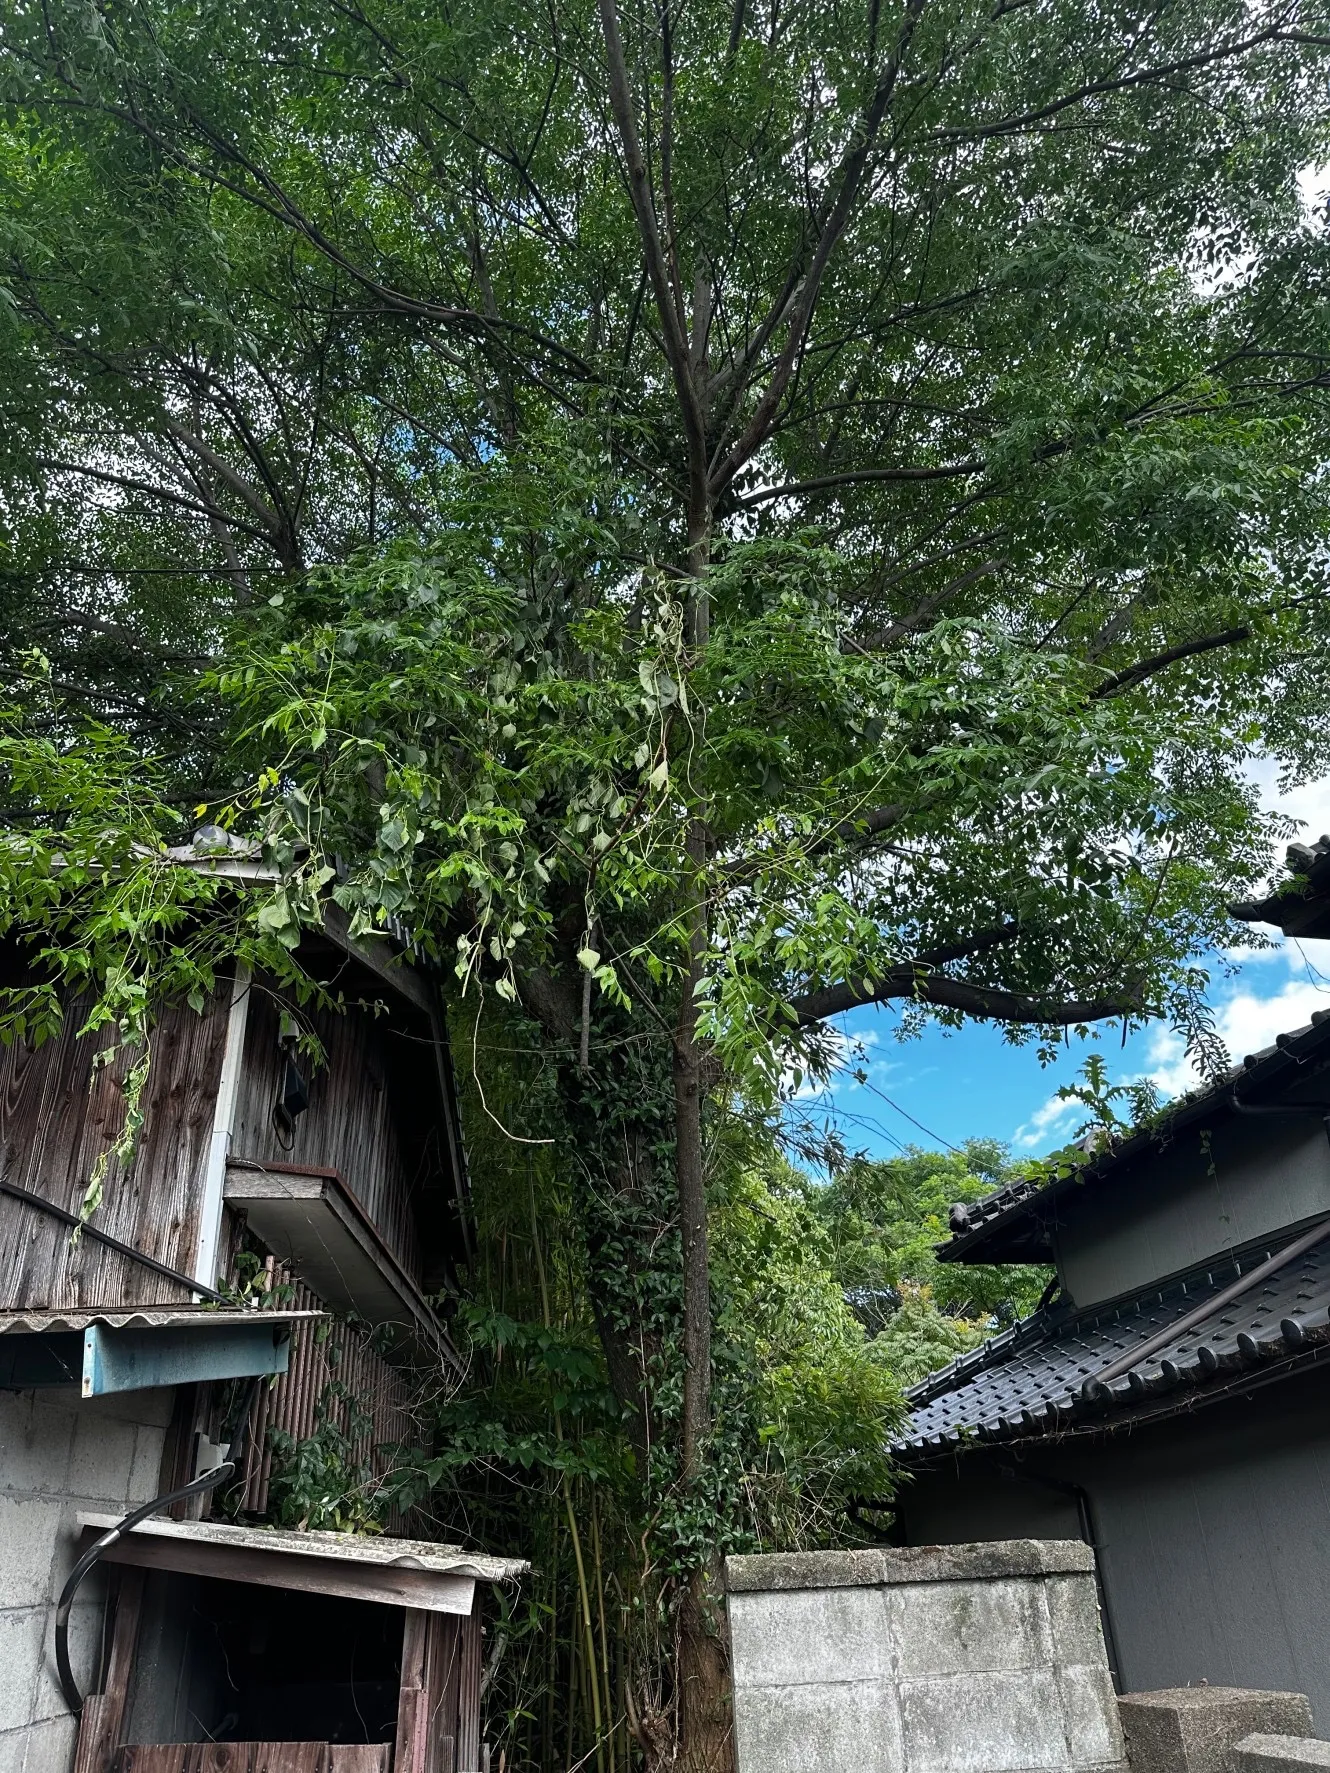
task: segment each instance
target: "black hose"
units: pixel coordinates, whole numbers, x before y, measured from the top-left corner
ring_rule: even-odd
[[[253,1408],[262,1380],[258,1377],[248,1389],[245,1405],[235,1428],[231,1457],[189,1483],[154,1498],[130,1513],[95,1541],[76,1563],[61,1591],[57,1605],[55,1632],[55,1652],[60,1688],[70,1711],[77,1718],[83,1714],[84,1700],[73,1674],[68,1647],[68,1624],[73,1602],[79,1587],[107,1550],[144,1520],[177,1502],[207,1493],[237,1471],[243,1462]]]
[[[74,1598],[79,1587],[107,1550],[143,1520],[176,1502],[206,1493],[235,1471],[237,1462],[228,1460],[190,1483],[153,1499],[128,1515],[98,1539],[76,1563],[61,1592],[57,1607],[55,1631],[55,1653],[60,1686],[70,1712],[77,1717],[82,1715],[84,1700],[73,1675],[68,1648],[68,1621]]]

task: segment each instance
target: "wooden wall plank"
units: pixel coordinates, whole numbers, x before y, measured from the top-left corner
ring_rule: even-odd
[[[247,1030],[244,1067],[231,1150],[234,1157],[261,1164],[266,1161],[337,1170],[409,1275],[420,1279],[420,1253],[412,1195],[433,1178],[421,1173],[427,1155],[410,1150],[401,1135],[403,1089],[418,1097],[420,1060],[409,1051],[389,1020],[352,1008],[344,1014],[303,1006],[298,1012],[300,1022],[317,1034],[326,1051],[326,1064],[316,1071],[304,1057],[298,1061],[309,1085],[309,1106],[288,1134],[274,1123],[273,1112],[284,1073],[285,1059],[278,1043],[281,1007],[271,992],[257,980]]]
[[[390,1773],[392,1762],[392,1745],[388,1743],[376,1744],[329,1744],[326,1773]]]
[[[166,1009],[152,1032],[150,1069],[143,1099],[145,1118],[140,1147],[126,1175],[111,1169],[95,1225],[171,1267],[190,1272],[198,1238],[198,1212],[225,1032],[228,985],[201,1016],[184,1004]],[[0,1050],[0,1175],[72,1212],[79,1210],[98,1155],[119,1136],[125,1112],[123,1085],[132,1060],[124,1053],[107,1066],[93,1066],[104,1039],[76,1037],[89,1008],[86,999],[68,1003],[62,1033],[33,1051],[19,1044]],[[0,1309],[68,1309],[188,1301],[189,1292],[86,1237],[72,1243],[68,1227],[11,1197],[0,1197]]]
[[[480,1773],[481,1761],[480,1737],[481,1729],[480,1703],[482,1666],[482,1634],[480,1613],[477,1605],[470,1615],[458,1621],[460,1648],[457,1765],[458,1773]]]

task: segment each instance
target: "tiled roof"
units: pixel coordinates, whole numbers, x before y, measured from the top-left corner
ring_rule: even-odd
[[[1287,884],[1263,900],[1234,905],[1231,909],[1233,915],[1243,921],[1275,924],[1287,934],[1321,939],[1330,933],[1330,836],[1323,836],[1313,845],[1294,843],[1286,850],[1289,873],[1302,878],[1298,885]]]
[[[939,1260],[964,1262],[1051,1261],[1045,1213],[1067,1189],[1098,1182],[1132,1159],[1161,1144],[1189,1124],[1207,1121],[1232,1110],[1235,1097],[1245,1102],[1297,1101],[1307,1107],[1330,1108],[1330,1077],[1309,1066],[1309,1060],[1330,1056],[1330,1010],[1317,1012],[1307,1026],[1279,1036],[1274,1044],[1248,1057],[1212,1087],[1179,1101],[1155,1124],[1093,1154],[1073,1172],[1050,1182],[1035,1180],[1010,1184],[975,1202],[951,1208],[952,1239],[938,1247]]]
[[[977,1444],[1100,1431],[1121,1422],[1172,1412],[1227,1390],[1260,1368],[1311,1361],[1330,1343],[1330,1223],[1325,1224],[1323,1237],[1225,1304],[1218,1297],[1290,1239],[1223,1258],[1139,1294],[1080,1312],[1055,1305],[1036,1314],[917,1385],[909,1394],[913,1415],[895,1445],[909,1459]],[[1180,1324],[1210,1298],[1216,1308],[1087,1397],[1086,1381],[1120,1363],[1173,1323]]]

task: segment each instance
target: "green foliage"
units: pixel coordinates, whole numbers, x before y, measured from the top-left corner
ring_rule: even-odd
[[[1035,1309],[1050,1272],[1039,1266],[947,1264],[936,1261],[935,1246],[949,1238],[948,1209],[953,1202],[969,1203],[1024,1175],[1028,1167],[1010,1160],[1004,1147],[993,1141],[971,1140],[960,1151],[940,1152],[915,1149],[889,1160],[853,1159],[811,1196],[831,1246],[836,1276],[865,1322],[874,1330],[889,1327],[897,1310],[897,1296],[909,1301],[914,1321],[931,1302],[950,1319],[1009,1323]]]

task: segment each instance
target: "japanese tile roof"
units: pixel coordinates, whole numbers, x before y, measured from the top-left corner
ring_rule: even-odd
[[[1330,836],[1322,836],[1314,845],[1293,844],[1286,850],[1289,873],[1301,878],[1295,883],[1287,883],[1264,899],[1231,906],[1232,914],[1243,921],[1275,924],[1287,934],[1313,938],[1330,937]]]
[[[1153,1125],[1088,1156],[1084,1164],[1050,1182],[1042,1179],[1013,1182],[974,1203],[953,1206],[951,1216],[952,1238],[936,1250],[941,1261],[986,1263],[1051,1261],[1049,1227],[1055,1217],[1057,1200],[1070,1188],[1098,1184],[1135,1159],[1159,1148],[1184,1127],[1236,1113],[1235,1099],[1244,1104],[1282,1102],[1330,1113],[1330,1012],[1318,1011],[1307,1026],[1278,1036],[1274,1044],[1246,1058],[1215,1085],[1177,1102]]]
[[[1080,1311],[1058,1304],[1044,1309],[923,1381],[908,1394],[913,1414],[894,1445],[909,1463],[966,1446],[1099,1432],[1133,1421],[1175,1413],[1218,1397],[1262,1374],[1308,1364],[1330,1345],[1330,1226],[1326,1222],[1322,1239],[1259,1279],[1225,1305],[1219,1295],[1290,1241],[1287,1237],[1222,1258],[1132,1296]],[[1128,1357],[1168,1327],[1183,1320],[1211,1298],[1215,1309],[1086,1397],[1085,1383]]]

